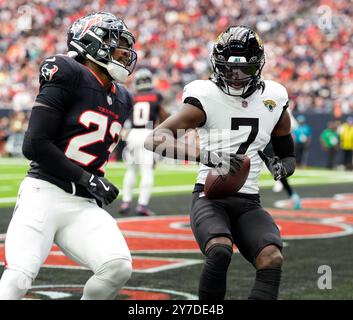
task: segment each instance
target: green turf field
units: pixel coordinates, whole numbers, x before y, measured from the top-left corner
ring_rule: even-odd
[[[197,165],[169,164],[159,164],[155,171],[155,182],[153,190],[153,194],[157,195],[168,195],[178,193],[189,193],[195,181],[197,173]],[[15,204],[16,196],[20,183],[26,174],[28,167],[28,162],[24,160],[4,159],[0,159],[0,206],[4,207]],[[353,182],[353,173],[349,173],[342,171],[332,171],[320,169],[308,169],[304,170],[298,169],[295,174],[290,180],[293,186],[318,185]],[[106,169],[106,176],[121,189],[126,166],[123,163],[109,163]],[[260,178],[260,187],[267,188],[273,186],[273,179],[265,168]],[[136,188],[135,194],[139,191]]]

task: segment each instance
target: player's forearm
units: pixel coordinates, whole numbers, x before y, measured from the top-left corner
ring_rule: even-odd
[[[281,159],[288,157],[295,157],[294,142],[292,137],[291,134],[287,134],[289,135],[277,136],[273,136],[271,137],[271,141],[275,155],[279,157]]]
[[[153,131],[146,139],[144,145],[146,149],[154,152],[164,157],[175,159],[193,161],[199,161],[200,150],[198,145],[185,143],[184,135],[175,137],[171,131],[164,129],[159,129]]]
[[[287,177],[291,176],[294,172],[295,171],[296,163],[294,148],[294,143],[291,134],[287,134],[289,135],[279,136],[272,136],[271,139],[275,155],[279,157],[280,158],[282,163],[285,170],[285,176]]]
[[[60,179],[65,180],[76,182],[80,179],[84,170],[80,166],[76,165],[69,160],[60,149],[59,149],[51,142],[47,140],[39,138],[31,137],[30,134],[26,134],[23,145],[23,153],[26,158],[30,160],[34,161],[39,164],[42,169],[46,172]]]

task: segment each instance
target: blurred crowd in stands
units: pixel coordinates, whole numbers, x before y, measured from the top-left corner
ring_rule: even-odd
[[[264,40],[266,56],[266,63],[263,73],[264,78],[276,80],[284,84],[288,90],[291,101],[290,107],[294,113],[314,112],[332,114],[334,118],[340,119],[353,112],[353,30],[350,18],[353,14],[353,6],[350,0],[202,0],[106,0],[88,1],[54,0],[12,1],[0,0],[0,141],[4,135],[12,130],[12,122],[23,113],[25,120],[28,114],[21,112],[31,109],[38,87],[38,66],[44,58],[53,54],[66,52],[66,32],[70,24],[79,17],[93,11],[109,11],[123,18],[129,28],[137,37],[136,47],[138,54],[138,67],[148,67],[155,73],[156,87],[163,92],[168,107],[172,110],[179,106],[182,88],[187,83],[197,78],[208,78],[211,72],[209,57],[215,37],[229,25],[245,24],[255,28]],[[2,118],[1,110],[10,110],[14,113]],[[27,127],[24,119],[23,130]],[[132,90],[131,81],[128,85]]]

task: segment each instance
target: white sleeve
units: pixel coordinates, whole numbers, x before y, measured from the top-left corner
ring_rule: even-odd
[[[203,90],[203,81],[201,80],[196,80],[191,82],[185,86],[183,91],[182,100],[184,102],[186,98],[191,97],[191,98],[195,98],[199,100],[203,106],[206,105],[205,96],[206,98],[205,90]]]
[[[200,110],[201,108],[205,115],[205,121],[198,126],[200,127],[204,126],[207,121],[207,101],[206,94],[207,90],[204,89],[204,81],[200,80],[196,80],[191,82],[184,87],[182,98],[182,102],[185,103],[187,98],[193,98],[198,100],[201,103]]]

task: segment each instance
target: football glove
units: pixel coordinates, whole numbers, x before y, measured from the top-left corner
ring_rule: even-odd
[[[234,174],[240,170],[243,159],[238,155],[233,153],[225,154],[217,153],[204,150],[200,150],[200,163],[210,167],[215,168],[220,175],[224,175],[229,173]]]
[[[119,194],[118,188],[113,185],[110,181],[103,177],[99,177],[93,174],[85,172],[82,177],[79,183],[84,186],[91,195],[97,200],[105,205],[109,204],[115,200]]]
[[[262,151],[258,151],[259,157],[263,160],[273,177],[276,181],[281,179],[287,177],[287,171],[281,160],[278,156],[270,157],[266,156]]]

